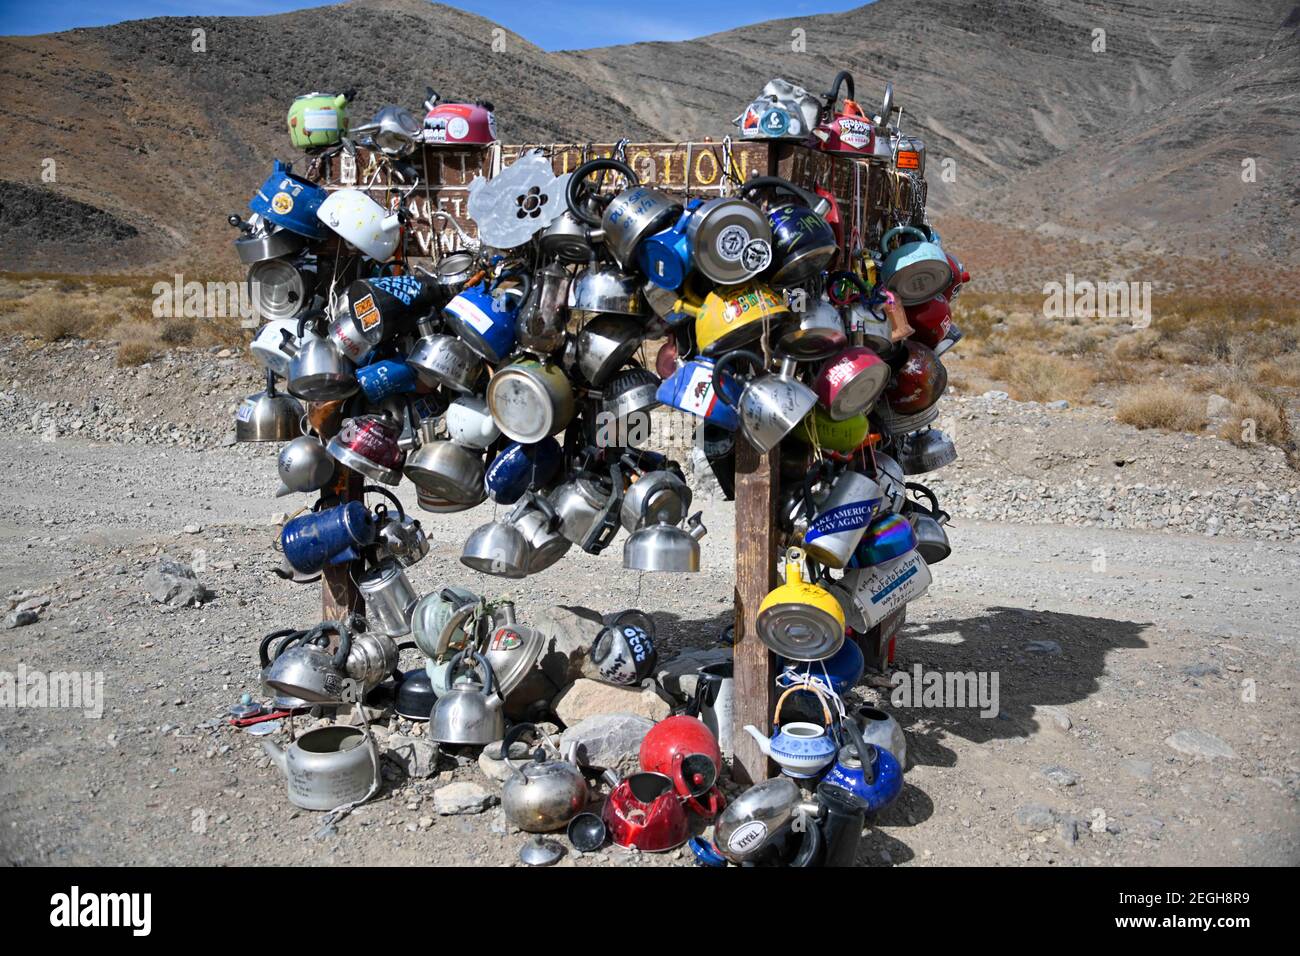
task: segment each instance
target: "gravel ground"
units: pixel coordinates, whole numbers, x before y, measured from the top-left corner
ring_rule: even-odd
[[[963,458],[934,482],[953,514],[953,557],[934,568],[935,585],[911,610],[895,663],[904,670],[989,672],[998,676],[998,714],[983,719],[975,709],[898,708],[913,762],[902,798],[863,839],[863,864],[1300,864],[1297,620],[1300,572],[1295,477],[1263,449],[1239,449],[1213,438],[1142,433],[1109,422],[1101,409],[1050,410],[982,399],[953,399],[945,417]],[[274,447],[223,446],[234,402],[258,384],[242,359],[188,352],[136,370],[112,369],[110,354],[78,342],[33,351],[12,341],[0,352],[0,425],[8,430],[0,528],[0,591],[11,614],[34,612],[36,622],[0,631],[0,670],[102,672],[105,710],[98,719],[73,709],[0,706],[0,857],[11,863],[193,864],[335,862],[513,864],[523,841],[494,808],[475,816],[439,816],[432,793],[454,780],[488,784],[474,762],[418,783],[393,777],[376,800],[319,837],[320,816],[294,810],[257,740],[221,725],[223,711],[244,691],[257,693],[256,641],[267,630],[316,620],[319,591],[273,577],[275,524],[296,501],[274,498]],[[666,651],[709,643],[729,617],[734,530],[730,504],[709,500],[703,573],[687,577],[622,573],[617,556],[575,556],[522,584],[483,578],[456,562],[465,532],[485,515],[421,515],[434,550],[410,575],[421,593],[451,583],[516,598],[523,619],[554,603],[578,603],[604,610],[636,605],[654,613]],[[150,601],[142,578],[164,556],[205,562],[200,577],[215,595],[202,607],[173,610]],[[682,854],[652,857],[608,849],[561,865],[688,865]],[[863,684],[859,697],[881,701],[880,692]]]

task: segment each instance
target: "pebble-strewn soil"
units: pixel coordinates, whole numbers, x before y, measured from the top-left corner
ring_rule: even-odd
[[[1294,477],[1269,450],[1237,448],[1217,439],[1136,431],[1110,423],[1103,410],[1030,407],[1009,401],[952,398],[943,417],[963,457],[932,481],[952,513],[953,557],[933,568],[935,584],[911,609],[895,663],[905,671],[985,672],[998,677],[996,717],[971,709],[893,708],[909,735],[912,766],[902,798],[867,832],[862,864],[1300,864],[1300,704],[1296,622],[1300,601]],[[0,858],[11,863],[193,864],[326,862],[513,865],[523,842],[494,807],[474,816],[438,815],[433,794],[453,780],[498,792],[472,761],[415,783],[390,770],[380,797],[319,837],[320,815],[294,810],[257,740],[222,725],[223,712],[243,691],[258,693],[255,642],[269,630],[316,619],[319,592],[273,577],[275,522],[300,501],[273,498],[275,447],[224,444],[233,403],[258,385],[244,358],[186,351],[137,370],[116,369],[110,353],[80,342],[39,348],[11,341],[0,352],[0,425],[6,436],[0,529],[0,613],[34,612],[36,622],[0,630],[0,672],[84,671],[103,674],[104,710],[98,719],[67,708],[0,706]],[[599,558],[577,554],[524,583],[484,578],[456,561],[465,533],[492,509],[450,517],[420,513],[434,547],[410,577],[421,593],[452,583],[516,598],[523,619],[552,604],[581,603],[605,611],[636,605],[654,613],[664,655],[711,642],[729,617],[735,528],[730,503],[708,499],[702,573],[668,577],[622,572],[617,549]],[[200,608],[169,609],[148,598],[143,578],[164,556],[194,562],[214,597]],[[561,865],[689,865],[687,856],[648,857],[610,848]],[[876,701],[880,692],[864,683],[855,695]]]

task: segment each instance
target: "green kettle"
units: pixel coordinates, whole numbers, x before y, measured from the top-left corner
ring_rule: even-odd
[[[298,96],[293,102],[287,115],[287,123],[291,141],[295,147],[306,150],[338,144],[348,129],[347,105],[356,93],[353,89],[340,94],[314,92]]]

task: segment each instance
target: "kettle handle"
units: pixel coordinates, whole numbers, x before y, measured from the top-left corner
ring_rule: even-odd
[[[626,163],[610,158],[597,158],[582,164],[574,170],[567,186],[565,196],[568,209],[573,216],[589,226],[597,227],[601,226],[601,220],[585,209],[578,197],[578,190],[590,173],[600,170],[611,170],[619,172],[628,180],[630,187],[636,187],[641,185],[639,177]]]
[[[351,630],[345,622],[336,620],[329,620],[319,623],[312,631],[314,637],[323,636],[328,633],[333,632],[339,636],[339,646],[333,658],[332,663],[336,670],[342,672],[345,667],[351,651]]]
[[[529,733],[540,746],[540,733],[535,724],[523,722],[513,726],[505,735],[501,744],[501,759],[516,775],[523,779],[527,779],[523,772],[511,762],[509,754],[511,746]]]
[[[467,658],[478,668],[485,677],[484,691],[487,695],[495,692],[496,686],[495,675],[490,663],[480,654],[472,648],[467,647],[456,654],[452,659],[449,669],[449,681],[453,678],[459,664]]]
[[[846,70],[841,70],[836,75],[830,89],[825,95],[826,102],[824,108],[826,113],[831,113],[839,98],[841,86],[847,85],[847,100],[855,100],[855,89],[854,80],[850,72]]]
[[[785,700],[793,693],[800,691],[808,691],[814,693],[821,703],[828,732],[831,732],[832,718],[825,695],[817,685],[809,683],[794,685],[784,691],[778,701],[774,711],[773,720],[779,732],[780,724],[779,719]]]
[[[856,752],[862,768],[863,781],[869,786],[875,783],[875,763],[868,760],[868,747],[855,720],[850,716],[844,721],[845,729]]]
[[[521,302],[527,299],[532,290],[532,277],[526,270],[519,268],[508,268],[501,272],[488,286],[489,293],[494,292],[507,278],[515,278],[520,280],[522,287]]]
[[[362,488],[362,493],[375,493],[387,498],[390,502],[396,506],[399,517],[404,522],[406,518],[406,514],[400,501],[395,495],[383,488],[376,485],[364,485]]]
[[[895,226],[882,235],[880,250],[882,254],[887,257],[891,254],[890,243],[894,237],[902,235],[914,237],[920,242],[927,242],[931,241],[922,230],[914,226]]]
[[[278,638],[286,637],[301,632],[292,628],[274,631],[268,634],[261,640],[258,650],[259,663],[262,668],[268,667],[270,663],[269,648],[271,642]]]
[[[763,359],[754,353],[746,350],[737,350],[726,354],[717,360],[714,364],[712,376],[712,382],[714,393],[724,404],[733,409],[737,407],[737,402],[730,397],[721,387],[721,371],[737,359],[745,358],[758,369],[763,369]]]
[[[815,515],[815,507],[812,495],[812,487],[818,480],[829,477],[832,466],[828,459],[824,459],[812,467],[804,479],[802,489],[805,516],[811,524]]]
[[[302,338],[307,324],[311,322],[314,326],[327,316],[323,309],[318,308],[307,312],[298,320],[297,329],[297,336],[301,345]]]
[[[909,482],[904,484],[906,489],[917,492],[926,497],[929,501],[931,505],[929,512],[931,516],[938,520],[938,516],[942,513],[939,507],[937,497],[928,487],[916,482]]]
[[[739,190],[739,195],[743,197],[752,191],[765,187],[773,187],[777,192],[784,191],[801,200],[809,209],[813,209],[824,200],[820,197],[782,177],[774,176],[757,176],[746,180]]]

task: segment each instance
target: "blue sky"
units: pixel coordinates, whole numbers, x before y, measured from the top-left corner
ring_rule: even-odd
[[[576,48],[653,40],[680,40],[764,20],[846,10],[862,5],[867,0],[654,0],[650,3],[633,3],[617,0],[462,0],[449,4],[482,15],[503,25],[547,50]],[[44,33],[158,16],[262,15],[324,4],[299,0],[97,0],[93,2],[62,0],[0,0],[0,35]]]

